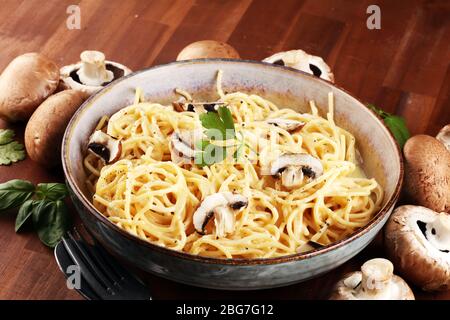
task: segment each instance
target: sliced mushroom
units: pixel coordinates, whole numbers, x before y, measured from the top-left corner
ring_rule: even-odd
[[[201,234],[205,234],[205,228],[210,219],[214,217],[215,228],[217,237],[225,237],[226,235],[234,232],[235,224],[235,211],[244,209],[248,204],[248,199],[244,196],[230,192],[220,192],[207,196],[202,202],[193,215],[193,222],[196,231]]]
[[[305,124],[305,122],[303,122],[295,120],[278,118],[273,118],[275,119],[271,119],[267,120],[267,123],[281,128],[289,132],[297,130],[302,128]]]
[[[122,145],[120,140],[116,139],[100,130],[97,130],[90,136],[88,144],[88,151],[102,159],[106,164],[108,164],[116,161],[120,158],[122,150]]]
[[[92,94],[100,90],[107,84],[116,79],[129,74],[132,71],[125,66],[116,62],[105,60],[105,56],[102,52],[96,51],[83,51],[80,55],[81,62],[66,66],[60,69],[61,79],[66,88],[81,90],[89,94]]]
[[[334,83],[334,76],[330,68],[324,61],[321,57],[310,55],[302,50],[290,50],[292,51],[280,52],[275,54],[263,60],[263,61],[279,65],[291,67],[314,75]]]
[[[281,177],[281,182],[284,187],[289,188],[293,188],[301,186],[303,184],[305,176],[311,180],[315,179],[323,174],[323,166],[319,159],[307,154],[299,153],[285,153],[272,162],[270,168],[270,173],[272,176]]]
[[[296,251],[298,253],[303,253],[315,250],[323,247],[323,245],[317,242],[309,240],[309,241],[306,242],[298,247]]]
[[[177,101],[172,103],[175,111],[180,112],[186,112],[184,111],[200,113],[209,112],[217,112],[217,110],[220,106],[224,106],[226,104],[223,102],[185,102]]]
[[[450,151],[450,124],[449,124],[445,126],[439,131],[439,132],[436,137],[436,139],[443,143],[448,151]]]
[[[361,271],[353,272],[347,275],[337,283],[330,298],[332,300],[415,300],[413,292],[405,281],[398,276],[393,274],[393,264],[388,260],[380,258],[376,258],[365,262],[361,267]]]
[[[419,206],[405,205],[397,208],[389,219],[385,229],[385,244],[388,255],[402,275],[408,280],[427,291],[442,290],[450,290],[450,216],[444,213],[439,213],[424,207]]]
[[[170,138],[170,143],[171,159],[173,163],[180,164],[186,164],[193,163],[196,153],[195,143],[200,140],[203,134],[202,130],[201,129],[197,130],[186,130],[178,132],[174,132]]]

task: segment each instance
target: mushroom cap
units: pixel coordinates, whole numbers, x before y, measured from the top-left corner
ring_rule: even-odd
[[[181,50],[178,55],[176,60],[178,61],[195,59],[208,58],[225,58],[238,59],[240,58],[239,54],[233,47],[226,43],[218,41],[210,40],[202,40],[190,44]]]
[[[75,112],[88,96],[82,92],[74,90],[65,90],[51,96],[42,103],[36,110],[28,121],[25,131],[25,144],[27,152],[31,159],[46,167],[52,167],[58,164],[60,160],[60,152],[63,135],[68,123]]]
[[[417,135],[408,139],[404,147],[405,165],[405,190],[408,195],[416,204],[424,206],[439,212],[443,211],[449,213],[450,209],[450,154],[443,144],[433,137],[425,135]]]
[[[450,124],[449,124],[445,126],[439,131],[439,132],[436,137],[436,139],[443,143],[448,151],[450,151]]]
[[[285,130],[290,132],[295,130],[300,129],[305,125],[305,122],[295,120],[279,118],[274,118],[266,120],[267,123],[281,128]]]
[[[90,95],[91,95],[102,89],[105,85],[87,85],[80,82],[74,79],[74,74],[81,69],[83,65],[82,60],[80,62],[62,67],[60,70],[62,84],[60,85],[63,87],[82,91]],[[113,61],[105,60],[104,62],[107,69],[111,68],[120,70],[124,73],[119,76],[115,74],[113,79],[110,81],[112,81],[122,76],[126,76],[132,72],[128,67],[119,63]],[[82,54],[86,52],[85,50]]]
[[[397,208],[390,218],[385,228],[385,243],[387,254],[399,272],[409,281],[422,288],[427,291],[440,290],[450,290],[450,253],[446,253],[441,251],[428,241],[419,226],[418,221],[425,223],[430,223],[435,220],[439,214],[427,208],[419,206],[405,205]]]
[[[356,271],[347,274],[336,284],[333,290],[331,295],[330,300],[371,300],[371,298],[367,296],[361,297],[355,296],[354,289],[361,285],[362,277],[362,271]],[[392,275],[391,280],[394,286],[398,288],[396,296],[383,296],[383,295],[373,300],[415,300],[414,294],[406,282],[400,277],[396,275]]]
[[[289,50],[291,51],[280,52],[273,55],[263,60],[265,62],[279,64],[297,69],[317,76],[321,78],[329,81],[334,83],[334,76],[330,68],[321,57],[311,55],[302,50]]]
[[[37,53],[27,53],[17,57],[11,61],[0,76],[0,116],[11,122],[22,121],[28,120],[39,105],[56,90],[59,82],[59,70],[57,65],[46,57]]]

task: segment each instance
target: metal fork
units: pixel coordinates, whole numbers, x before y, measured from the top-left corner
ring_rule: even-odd
[[[151,300],[151,295],[149,289],[139,280],[122,266],[98,244],[91,245],[75,230],[66,234],[55,248],[55,255],[59,268],[67,278],[72,277],[70,266],[78,266],[81,276],[81,284],[80,288],[75,288],[84,298],[91,300]]]

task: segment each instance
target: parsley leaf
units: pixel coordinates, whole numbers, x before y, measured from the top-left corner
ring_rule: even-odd
[[[205,135],[212,140],[223,140],[232,139],[236,137],[234,124],[232,116],[230,110],[224,106],[219,107],[217,112],[210,112],[204,113],[200,115],[200,119],[202,126],[206,129]]]
[[[368,108],[375,112],[379,117],[381,117],[386,126],[387,126],[402,149],[408,139],[409,139],[410,135],[409,131],[406,125],[405,119],[401,117],[396,115],[390,114],[386,112],[372,104],[367,104]]]
[[[16,162],[25,158],[25,153],[24,146],[16,141],[13,141],[7,144],[1,145],[0,146],[0,165],[8,165],[12,163],[12,162]]]
[[[13,142],[14,132],[14,131],[10,129],[0,129],[0,145],[2,145],[10,143],[12,140]]]

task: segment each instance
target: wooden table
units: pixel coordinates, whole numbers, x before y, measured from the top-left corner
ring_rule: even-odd
[[[159,0],[155,1],[135,0],[0,0],[0,71],[16,56],[29,51],[39,51],[54,59],[61,66],[78,61],[80,52],[86,49],[96,49],[104,52],[108,58],[122,63],[135,70],[174,60],[181,49],[190,42],[205,39],[214,39],[228,42],[240,52],[242,58],[260,60],[278,51],[301,48],[312,54],[322,56],[334,71],[336,83],[363,100],[405,117],[412,134],[425,133],[435,135],[442,126],[450,122],[450,2],[446,0],[425,1],[413,0],[409,1],[291,0]],[[0,299],[81,299],[77,293],[66,288],[64,279],[55,262],[52,251],[42,245],[33,232],[14,234],[14,213],[0,215]],[[342,267],[317,279],[289,287],[255,292],[225,292],[190,287],[154,277],[148,279],[156,298],[270,298],[299,299],[326,298],[331,286],[345,272],[357,269],[367,258],[384,256],[380,236],[370,247]],[[27,159],[8,167],[0,166],[0,183],[15,178],[28,179],[34,182],[63,181],[62,170],[47,171]],[[381,30],[369,30],[366,26],[366,9],[372,3],[381,7]],[[70,30],[66,27],[67,7],[72,4],[79,4],[81,11],[81,30]],[[426,294],[416,289],[417,298],[432,299],[450,299],[450,292]],[[0,122],[0,128],[12,127],[22,140],[24,126]]]

